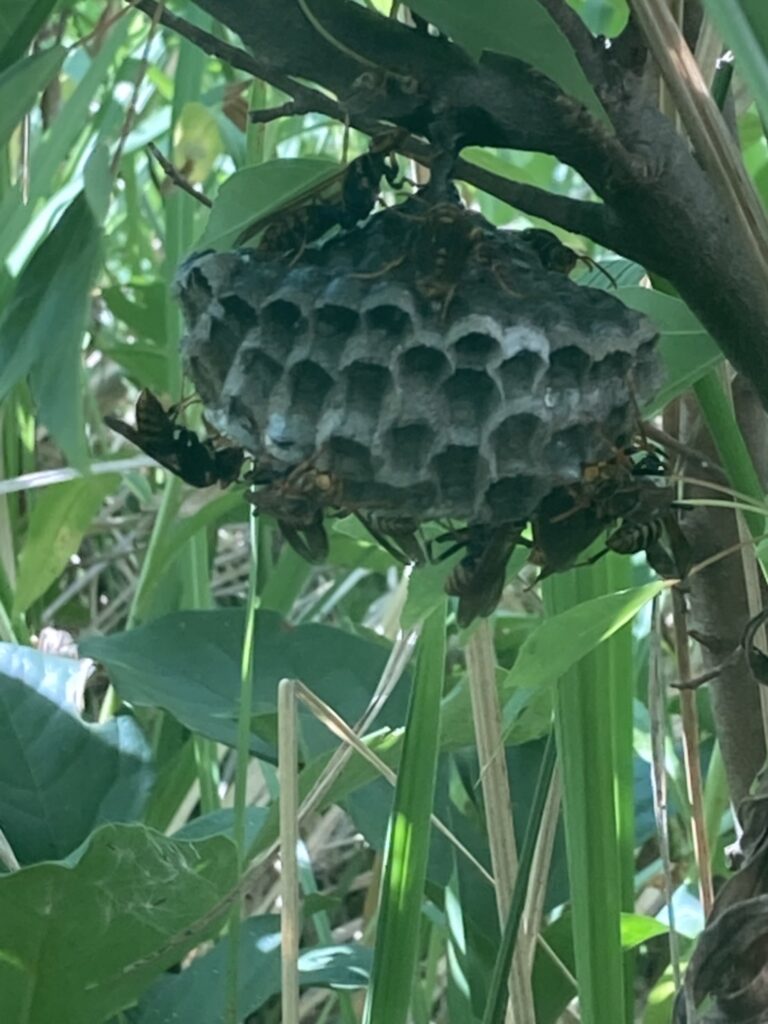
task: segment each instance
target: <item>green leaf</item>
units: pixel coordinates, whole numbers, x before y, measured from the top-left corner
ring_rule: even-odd
[[[384,856],[384,872],[375,945],[373,974],[363,1017],[365,1024],[405,1024],[419,955],[419,939],[437,764],[441,696],[444,676],[445,642],[445,606],[445,602],[426,619],[419,642],[416,667],[403,747]]]
[[[44,594],[65,568],[71,556],[77,552],[83,537],[92,520],[103,504],[105,497],[119,486],[120,478],[117,474],[104,474],[74,480],[46,488],[35,500],[24,544],[19,558],[18,579],[13,608],[16,615],[26,611],[35,600]]]
[[[182,612],[168,615],[136,630],[108,637],[88,638],[81,646],[81,653],[103,662],[121,697],[135,705],[164,708],[187,727],[210,738],[232,745],[236,743],[237,703],[240,690],[240,648],[243,631],[242,610]],[[277,684],[286,674],[301,680],[349,722],[354,722],[366,707],[386,661],[388,649],[384,643],[360,638],[330,627],[312,624],[290,627],[275,613],[262,611],[257,614],[254,668],[254,715],[251,734],[251,752],[269,759],[275,759],[274,730]],[[311,757],[335,747],[337,740],[309,714],[301,718],[304,747]],[[400,725],[404,721],[407,684],[404,679],[376,720],[382,726]]]
[[[609,123],[606,114],[565,36],[547,11],[535,0],[476,0],[471,4],[463,0],[414,0],[408,6],[444,31],[477,61],[484,50],[513,57],[537,68],[561,87],[565,93],[577,99],[605,124]]]
[[[617,296],[630,307],[646,314],[652,319],[661,332],[660,349],[665,372],[665,377],[662,387],[648,407],[643,411],[649,416],[659,411],[675,397],[688,389],[722,361],[723,353],[704,328],[681,300],[651,289],[635,287],[618,288]]]
[[[550,685],[591,651],[633,618],[636,613],[668,585],[663,581],[655,581],[644,586],[597,597],[575,605],[562,613],[547,619],[525,640],[515,663],[504,682],[505,686],[516,686],[531,690],[544,685]],[[511,724],[509,707],[504,712],[505,733]]]
[[[12,297],[0,320],[0,399],[24,377],[32,372],[30,384],[41,418],[74,465],[84,468],[87,463],[83,426],[80,350],[90,310],[90,291],[102,258],[102,235],[82,192],[68,207],[59,221],[33,254],[16,283]]]
[[[336,162],[320,158],[295,158],[274,160],[236,172],[222,186],[212,208],[209,221],[197,248],[227,249],[232,247],[237,237],[245,228],[274,211],[295,200],[303,199],[331,184],[339,178],[341,168]]]
[[[101,726],[80,721],[77,702],[91,668],[87,662],[40,653],[34,649],[10,644],[0,644],[0,817],[2,827],[21,864],[64,857],[84,840],[93,828],[108,821],[128,821],[139,817],[147,799],[153,776],[150,751],[136,722],[129,716],[118,717]]]
[[[175,125],[174,137],[173,162],[175,166],[183,168],[186,179],[195,184],[204,182],[210,174],[216,160],[222,151],[222,140],[218,125],[212,111],[199,102],[188,102],[184,106],[180,116]]]
[[[22,56],[47,19],[56,4],[56,0],[15,0],[1,0],[0,5],[0,69],[4,69]]]
[[[669,927],[654,918],[632,913],[621,913],[621,941],[623,949],[631,949],[659,935],[666,935],[669,931]]]
[[[234,810],[230,808],[222,809],[194,818],[173,834],[173,839],[197,840],[220,834],[232,838],[234,823]],[[247,847],[253,846],[269,813],[266,807],[249,807],[246,811],[246,841]]]
[[[705,5],[727,45],[734,52],[739,74],[745,79],[753,94],[764,121],[768,118],[768,10],[763,0],[705,0]]]
[[[176,841],[141,826],[109,825],[98,830],[67,862],[34,865],[0,879],[0,987],[4,1020],[18,1024],[40,1024],[47,1021],[71,1021],[80,1024],[100,1024],[136,1000],[155,976],[182,958],[189,948],[219,930],[222,914],[213,915],[209,927],[189,938],[185,930],[213,910],[236,882],[235,847],[228,839],[220,836],[194,843]]]
[[[156,280],[145,284],[130,282],[124,287],[113,286],[104,288],[101,293],[110,311],[130,329],[139,341],[150,339],[163,347],[167,342],[167,328],[165,317],[167,290],[164,283]],[[109,353],[114,357],[114,350],[133,346],[113,346]]]
[[[0,146],[5,146],[10,137],[34,102],[38,94],[58,72],[67,51],[61,46],[57,45],[24,58],[6,69],[0,76]]]
[[[100,142],[94,149],[89,157],[85,166],[83,175],[85,195],[95,219],[99,224],[103,223],[108,211],[113,180],[111,171],[109,150],[105,143]]]
[[[176,1020],[189,1024],[210,1024],[222,1020],[223,992],[222,979],[226,977],[227,941],[222,939],[206,956],[196,958],[190,967],[179,974],[165,976],[158,980],[136,1008],[126,1014],[129,1024],[164,1024]],[[266,1001],[281,992],[280,927],[278,916],[264,915],[251,918],[243,924],[240,939],[240,953],[238,1005],[238,1021],[255,1013]],[[349,989],[366,988],[369,976],[371,952],[367,947],[352,944],[305,949],[300,954],[298,963],[300,984],[315,987]]]

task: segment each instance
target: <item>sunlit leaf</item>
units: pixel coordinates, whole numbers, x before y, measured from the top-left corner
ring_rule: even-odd
[[[545,620],[524,642],[514,666],[508,674],[504,684],[532,690],[543,685],[552,684],[572,666],[634,617],[637,612],[668,585],[663,581],[657,581],[641,587],[597,597],[576,605],[561,613]],[[511,725],[509,708],[505,708],[504,717],[505,730]]]
[[[173,157],[174,164],[191,183],[202,183],[207,179],[222,148],[222,140],[216,120],[211,111],[200,102],[193,102],[185,104],[175,127]]]

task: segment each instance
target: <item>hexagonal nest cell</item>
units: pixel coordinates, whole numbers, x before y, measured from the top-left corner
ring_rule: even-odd
[[[548,494],[580,480],[584,466],[612,456],[635,433],[637,409],[658,387],[660,376],[654,325],[606,291],[576,285],[563,273],[547,269],[529,233],[498,229],[460,204],[415,198],[371,216],[367,223],[288,257],[254,248],[196,254],[180,269],[176,285],[188,328],[182,344],[185,365],[217,430],[253,456],[256,481],[282,481],[299,472],[312,510],[334,507],[412,521],[448,520],[492,526],[530,518]],[[312,486],[307,468],[322,475]]]

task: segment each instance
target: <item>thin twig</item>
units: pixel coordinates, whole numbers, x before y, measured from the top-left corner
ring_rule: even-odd
[[[214,205],[209,198],[195,188],[181,173],[169,159],[164,156],[157,146],[150,141],[147,146],[150,153],[161,166],[167,175],[177,186],[190,195],[206,207],[210,208]]]

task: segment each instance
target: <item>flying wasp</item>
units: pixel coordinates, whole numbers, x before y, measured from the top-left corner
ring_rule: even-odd
[[[223,488],[235,482],[239,477],[244,458],[243,450],[236,447],[217,448],[211,438],[201,441],[197,434],[176,422],[177,405],[166,411],[155,395],[149,389],[143,389],[138,397],[135,409],[136,426],[132,426],[112,416],[105,417],[106,424],[134,444],[161,465],[192,486],[204,488],[218,482]]]
[[[575,268],[577,263],[580,262],[604,275],[615,289],[618,284],[611,274],[590,257],[585,254],[578,253],[564,244],[554,233],[541,228],[532,228],[521,231],[521,239],[533,248],[545,269],[569,276]]]
[[[446,558],[463,546],[466,550],[466,554],[450,573],[445,583],[445,593],[459,598],[457,614],[457,622],[461,628],[466,628],[478,617],[487,617],[496,609],[502,594],[506,577],[506,566],[525,529],[526,522],[514,522],[495,527],[472,525],[463,530],[441,535],[436,540],[440,542],[450,539],[457,541],[452,548],[441,554],[441,558]]]

